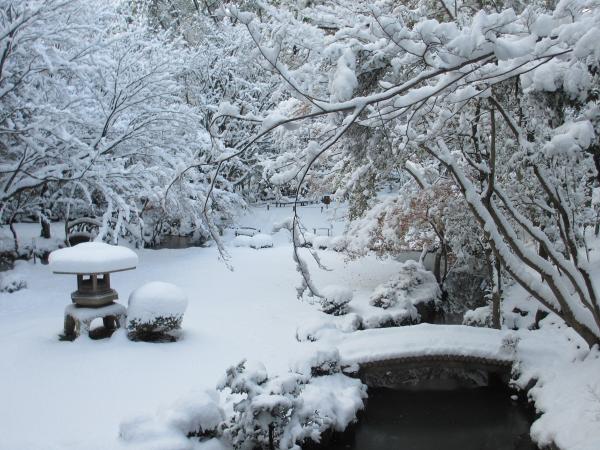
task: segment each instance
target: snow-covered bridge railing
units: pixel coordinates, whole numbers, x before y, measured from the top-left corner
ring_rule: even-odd
[[[422,324],[414,326],[359,331],[346,336],[338,345],[342,364],[357,369],[359,377],[369,386],[378,387],[391,387],[408,386],[432,379],[444,379],[459,380],[476,385],[484,385],[496,381],[508,383],[514,359],[516,342],[512,334],[507,331],[452,325],[438,325]]]

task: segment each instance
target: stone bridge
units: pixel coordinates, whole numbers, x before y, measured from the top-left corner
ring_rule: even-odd
[[[452,325],[439,325],[421,324],[421,325],[360,331],[347,335],[338,343],[342,364],[350,367],[357,371],[359,377],[370,387],[407,387],[419,384],[425,386],[434,380],[437,386],[441,380],[472,386],[478,386],[509,382],[517,345],[514,335],[507,331]]]

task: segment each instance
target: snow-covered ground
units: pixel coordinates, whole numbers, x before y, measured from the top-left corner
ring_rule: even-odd
[[[295,299],[299,278],[292,260],[288,232],[284,230],[273,235],[274,248],[257,249],[231,246],[234,230],[229,230],[225,236],[234,270],[230,271],[219,258],[215,248],[192,248],[180,250],[138,250],[139,262],[136,270],[112,274],[112,285],[119,292],[123,305],[134,289],[150,281],[163,281],[180,286],[190,300],[183,322],[183,337],[179,342],[156,344],[129,341],[121,330],[111,338],[97,341],[81,338],[72,343],[59,341],[63,310],[70,302],[69,294],[75,287],[75,275],[53,275],[48,266],[19,261],[15,271],[27,279],[28,287],[12,294],[0,293],[0,450],[132,449],[118,438],[120,424],[134,417],[169,408],[179,399],[189,398],[199,391],[212,390],[228,368],[244,358],[263,361],[269,373],[285,373],[297,356],[316,344],[296,340],[298,329],[311,323],[323,323],[325,316],[317,306]],[[600,355],[597,349],[588,353],[575,335],[564,330],[549,335],[553,323],[548,323],[545,331],[533,332],[550,345],[538,346],[539,339],[527,339],[527,332],[520,332],[519,352],[522,385],[533,379],[542,380],[530,393],[545,414],[532,428],[533,436],[544,445],[554,440],[564,450],[597,450],[600,446]],[[322,251],[322,262],[334,271],[314,271],[314,280],[319,285],[334,284],[349,287],[354,293],[352,304],[361,305],[354,310],[363,311],[373,290],[398,272],[399,262],[368,257],[357,261],[346,261],[340,252]],[[260,208],[250,211],[240,225],[260,228],[262,233],[270,233],[273,225],[289,217],[291,208]],[[318,205],[301,209],[307,228],[333,226],[334,234],[342,232],[343,224],[337,220],[344,213],[331,208],[322,214]],[[335,329],[327,338],[343,347],[344,334]],[[204,450],[217,447],[210,443],[199,445]],[[511,295],[525,297],[517,287]]]
[[[275,247],[259,250],[228,246],[234,271],[230,271],[219,258],[215,248],[192,248],[180,250],[140,250],[137,270],[112,274],[111,284],[119,293],[121,303],[126,305],[129,294],[136,288],[148,282],[159,280],[179,285],[188,296],[189,304],[183,320],[183,339],[176,343],[154,344],[129,341],[121,331],[109,339],[97,341],[79,339],[72,343],[58,341],[58,335],[62,330],[63,310],[70,302],[70,292],[76,289],[75,275],[53,275],[48,266],[18,261],[16,271],[25,277],[29,287],[11,294],[0,293],[0,450],[115,449],[124,445],[118,440],[119,423],[134,416],[154,411],[198,390],[213,389],[228,367],[245,358],[263,361],[270,373],[287,370],[297,348],[311,344],[296,342],[296,330],[299,324],[315,320],[323,315],[316,306],[297,301],[295,287],[300,282],[293,263],[287,231],[281,231],[274,237]],[[346,263],[340,254],[327,251],[323,261],[336,270],[314,274],[317,282],[344,284],[357,291],[358,297],[367,298],[373,288],[390,277],[399,263],[369,259]],[[290,208],[273,208],[267,213],[264,207],[241,224],[258,227],[268,233],[275,222],[283,220],[292,212]],[[328,220],[318,207],[306,207],[307,226],[328,226]],[[334,227],[343,227],[334,221]]]

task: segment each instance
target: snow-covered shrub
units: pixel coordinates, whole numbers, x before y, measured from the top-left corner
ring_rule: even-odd
[[[274,246],[272,236],[265,234],[257,234],[253,236],[240,235],[235,237],[232,244],[236,247],[247,247],[255,249],[269,248]]]
[[[328,314],[335,315],[342,315],[348,313],[348,303],[352,300],[353,296],[352,290],[344,286],[332,285],[328,285],[321,290],[322,299],[321,304],[322,311]]]
[[[386,283],[376,287],[369,299],[369,303],[373,306],[381,308],[386,309],[397,304],[398,299],[394,287],[390,283]]]
[[[506,354],[512,355],[516,354],[517,347],[521,339],[516,333],[512,332],[503,337],[501,344],[500,351]]]
[[[250,246],[255,249],[269,248],[273,247],[273,239],[270,235],[264,234],[255,234],[251,239]]]
[[[304,323],[297,328],[296,333],[296,339],[300,342],[307,341],[314,342],[326,338],[331,335],[336,335],[340,333],[350,333],[359,330],[363,328],[363,322],[361,317],[355,313],[349,313],[342,316],[332,317],[331,316],[321,317]]]
[[[328,375],[340,372],[340,357],[339,350],[334,347],[323,347],[312,351],[307,355],[300,358],[295,362],[292,368],[295,372],[312,377]]]
[[[19,273],[14,272],[8,272],[0,275],[0,292],[4,292],[11,293],[18,291],[27,287],[27,283],[23,275]]]
[[[335,236],[330,239],[330,244],[329,248],[337,252],[340,252],[345,251],[348,244],[345,236]]]
[[[237,235],[233,240],[233,245],[236,247],[250,247],[252,238],[250,236],[242,235]]]
[[[248,367],[245,361],[229,369],[219,389],[228,395],[223,409],[233,411],[220,428],[223,437],[236,449],[296,449],[309,441],[319,442],[322,434],[327,431],[343,431],[356,417],[357,412],[364,407],[363,400],[366,396],[366,387],[357,379],[351,378],[341,373],[339,367],[339,355],[336,350],[323,350],[312,356],[306,361],[298,363],[299,372],[290,372],[281,376],[269,378],[262,366]]]
[[[441,292],[435,276],[424,268],[422,264],[409,260],[401,265],[398,274],[383,284],[376,287],[370,298],[370,305],[385,309],[397,306],[411,311],[413,305],[415,306],[423,303],[437,305],[441,296]]]
[[[233,414],[222,426],[223,436],[237,449],[274,448],[274,444],[280,441],[284,430],[289,421],[293,404],[293,393],[302,381],[299,375],[285,385],[277,386],[272,380],[270,383],[264,366],[257,364],[247,367],[246,361],[242,361],[236,366],[231,367],[227,370],[225,378],[218,387],[221,391],[228,389],[233,396]]]
[[[488,327],[488,328],[492,326],[492,313],[491,306],[487,305],[487,306],[480,307],[475,309],[466,311],[463,317],[463,325],[475,326],[480,327]]]
[[[410,305],[408,309],[401,308],[387,311],[380,314],[370,314],[362,319],[364,329],[396,327],[418,324],[420,320],[417,310],[414,306]]]
[[[186,294],[178,287],[172,284],[163,282],[152,282],[139,287],[131,293],[129,299],[127,323],[128,337],[133,340],[152,341],[176,340],[179,335],[182,319],[188,304]]]

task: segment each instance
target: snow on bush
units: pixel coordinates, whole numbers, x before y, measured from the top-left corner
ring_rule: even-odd
[[[342,431],[356,419],[357,414],[364,406],[366,387],[360,380],[349,377],[340,372],[340,353],[334,348],[321,348],[300,358],[294,369],[279,376],[269,377],[263,364],[243,361],[229,368],[217,388],[219,392],[202,392],[188,396],[182,401],[167,409],[162,409],[155,415],[134,418],[121,424],[119,437],[128,443],[158,450],[194,447],[189,439],[204,439],[218,437],[236,449],[296,449],[310,441],[319,443],[323,433],[330,431]]]
[[[128,335],[130,339],[135,340],[153,341],[162,340],[176,340],[188,302],[186,294],[178,287],[172,284],[163,282],[150,282],[138,288],[132,292],[129,298],[127,324]]]
[[[492,315],[491,306],[487,305],[475,309],[466,311],[463,317],[463,325],[475,326],[480,327],[488,327],[488,328],[492,326]]]
[[[27,283],[24,277],[21,273],[13,271],[0,274],[0,292],[12,293],[18,291],[27,287]]]
[[[441,292],[435,276],[431,272],[426,270],[420,263],[409,260],[402,264],[397,275],[383,284],[378,286],[373,292],[370,298],[370,304],[380,308],[387,309],[395,306],[399,306],[406,309],[411,309],[411,305],[416,305],[420,303],[437,303],[440,298]]]
[[[232,244],[236,247],[247,247],[255,249],[269,248],[274,246],[272,236],[265,234],[260,234],[260,233],[253,236],[249,236],[241,235],[235,237]]]
[[[404,308],[389,310],[379,314],[370,314],[367,316],[362,318],[363,328],[365,329],[394,327],[412,325],[420,323],[419,315],[415,306],[409,305],[408,309]]]
[[[308,321],[299,326],[296,331],[296,338],[299,342],[308,341],[313,342],[343,333],[350,333],[362,329],[363,325],[361,317],[354,313],[351,313],[336,317],[327,316]]]
[[[202,392],[192,393],[185,398],[174,404],[171,408],[159,410],[156,415],[146,415],[133,418],[122,423],[119,430],[119,437],[125,442],[151,448],[163,450],[169,448],[189,448],[189,436],[202,436],[211,437],[217,434],[217,428],[224,419],[224,413],[218,403],[217,392]]]
[[[339,351],[337,348],[329,346],[314,348],[307,354],[300,356],[292,365],[292,370],[297,373],[313,377],[327,375],[340,372],[340,356]]]
[[[346,314],[348,311],[348,303],[352,300],[353,296],[352,290],[346,287],[337,285],[328,285],[320,290],[320,294],[322,295],[321,306],[323,312],[336,316]]]
[[[333,251],[340,252],[345,251],[347,246],[347,240],[345,236],[335,236],[330,239],[330,249],[335,250]]]
[[[339,353],[335,349],[321,350],[297,364],[299,371],[293,371],[277,377],[265,377],[264,371],[247,367],[245,361],[227,370],[227,374],[219,389],[225,393],[225,404],[222,409],[233,412],[221,426],[222,436],[236,449],[274,448],[283,449],[295,449],[309,441],[320,442],[321,436],[326,431],[343,431],[356,417],[358,411],[363,408],[363,400],[366,396],[366,387],[359,380],[348,377],[340,372],[339,363]]]
[[[255,249],[269,248],[273,247],[273,240],[271,236],[266,234],[257,234],[252,237],[251,241],[250,246]]]

